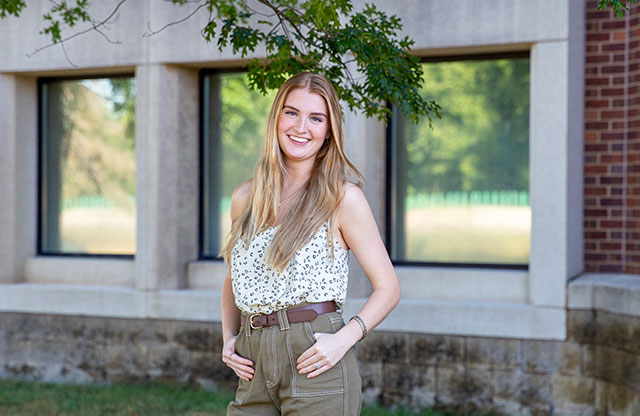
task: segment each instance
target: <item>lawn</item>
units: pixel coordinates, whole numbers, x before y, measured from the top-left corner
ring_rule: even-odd
[[[164,384],[116,384],[107,386],[67,385],[6,380],[0,380],[0,416],[64,416],[71,415],[94,416],[141,416],[146,415],[161,416],[165,415],[204,416],[224,415],[227,403],[234,397],[230,392],[211,392],[195,386],[187,386]],[[362,411],[362,415],[373,416],[445,416],[445,414],[426,410],[420,413],[413,413],[399,410],[391,411],[377,407],[367,407]]]

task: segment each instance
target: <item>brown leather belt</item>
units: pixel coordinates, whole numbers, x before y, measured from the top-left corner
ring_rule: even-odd
[[[325,301],[327,302],[313,303],[306,305],[289,309],[286,312],[289,323],[295,323],[312,321],[320,314],[322,314],[336,311],[335,303],[332,301]],[[248,317],[249,324],[252,329],[258,329],[279,324],[278,315],[277,311],[270,314],[253,314]],[[245,326],[246,317],[242,317],[241,322],[241,326]]]

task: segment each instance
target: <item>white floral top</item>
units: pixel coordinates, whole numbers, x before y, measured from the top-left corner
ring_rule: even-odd
[[[307,302],[320,302],[334,300],[340,307],[346,298],[349,267],[348,262],[348,250],[343,249],[334,236],[334,260],[331,259],[331,249],[327,241],[328,224],[324,224],[303,248],[297,251],[282,275],[265,264],[266,251],[278,226],[269,228],[257,235],[246,250],[244,240],[238,240],[231,253],[231,271],[232,287],[236,305],[244,314],[263,313],[267,314],[274,311]]]

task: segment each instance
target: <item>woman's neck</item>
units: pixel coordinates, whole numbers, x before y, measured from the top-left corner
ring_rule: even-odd
[[[314,160],[304,161],[290,163],[292,162],[286,162],[286,167],[287,173],[284,177],[283,182],[283,192],[287,193],[287,191],[294,191],[307,182],[311,174]]]

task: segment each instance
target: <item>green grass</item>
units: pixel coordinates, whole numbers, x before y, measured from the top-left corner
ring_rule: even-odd
[[[93,416],[104,415],[141,416],[145,415],[160,416],[166,415],[203,416],[225,415],[227,403],[233,399],[233,394],[228,392],[214,392],[205,390],[196,386],[173,385],[161,383],[135,384],[118,384],[103,386],[39,383],[9,380],[0,380],[0,416],[61,416],[72,415]],[[391,411],[377,407],[365,407],[361,414],[368,416],[454,416],[429,410],[418,413],[414,413],[402,410]]]
[[[78,385],[22,382],[18,381],[0,380],[0,415],[32,416],[75,415],[91,416],[108,415],[138,416],[147,415],[224,415],[227,403],[233,398],[233,394],[207,391],[193,386],[174,386],[166,384],[120,384],[105,386]]]

